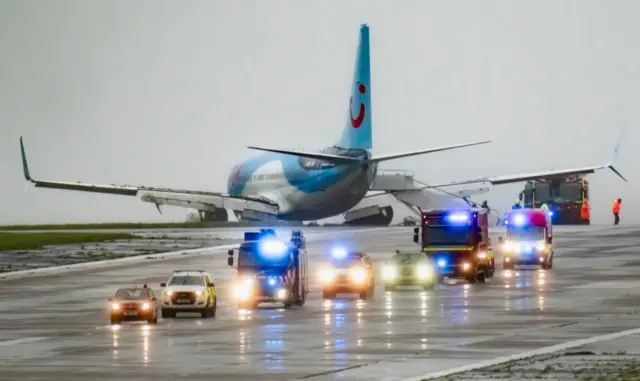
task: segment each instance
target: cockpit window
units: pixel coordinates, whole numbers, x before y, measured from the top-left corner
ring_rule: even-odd
[[[356,266],[362,266],[362,260],[359,258],[347,258],[349,259],[339,260],[334,260],[332,261],[332,265],[337,268],[348,268]]]
[[[190,286],[195,285],[200,286],[204,286],[205,284],[203,276],[197,276],[194,275],[190,276],[176,276],[172,277],[168,285],[169,286],[178,286],[185,285]]]
[[[136,300],[147,299],[150,297],[147,289],[121,289],[117,291],[115,297],[119,300]]]

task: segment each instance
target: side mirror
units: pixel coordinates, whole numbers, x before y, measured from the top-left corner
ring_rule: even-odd
[[[162,282],[164,283],[160,283],[160,287],[166,287],[166,282]]]
[[[152,302],[157,301],[157,299],[155,296],[150,299]]]
[[[227,261],[228,266],[233,267],[234,262],[234,258],[233,257],[229,257]]]
[[[501,245],[504,241],[504,237],[500,236],[498,237],[498,241]]]
[[[419,239],[418,234],[414,234],[413,237],[413,241],[414,243],[418,243],[419,241]]]
[[[232,256],[234,255],[234,251],[235,250],[231,249],[229,250],[228,251],[228,256]]]
[[[215,287],[214,283],[208,283],[208,287],[212,288],[216,288]]]
[[[109,301],[113,301],[113,297],[110,296],[106,299]]]
[[[550,245],[552,242],[552,237],[548,237],[548,240],[547,240]]]
[[[419,228],[417,227],[416,226],[413,230],[414,234],[418,234],[419,232]]]

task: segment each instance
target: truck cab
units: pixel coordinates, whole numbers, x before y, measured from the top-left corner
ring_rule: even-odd
[[[277,237],[272,229],[263,229],[259,232],[246,232],[244,238],[237,251],[237,274],[234,284],[234,297],[239,308],[256,308],[262,303],[282,303],[287,309],[293,305],[303,305],[309,290],[307,272],[308,260],[306,248],[306,241],[301,231],[294,231],[290,240],[282,240]],[[234,262],[234,250],[229,250],[227,264],[233,268]]]
[[[502,249],[503,265],[503,269],[513,269],[517,265],[539,265],[544,269],[552,269],[554,252],[552,236],[553,232],[551,218],[546,211],[539,209],[522,209],[509,212],[505,218],[505,222],[507,230],[506,239],[501,242]]]
[[[439,279],[441,283],[444,278],[462,278],[471,283],[479,282],[484,283],[486,279],[492,277],[495,271],[495,260],[489,237],[488,226],[488,210],[481,208],[455,209],[447,209],[422,211],[421,228],[414,228],[414,242],[420,244],[422,250],[436,265]]]

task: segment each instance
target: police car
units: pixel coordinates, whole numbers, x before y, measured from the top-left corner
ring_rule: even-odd
[[[163,318],[175,318],[177,313],[200,313],[203,318],[216,315],[217,301],[215,286],[213,282],[211,274],[203,270],[174,270],[168,281],[160,284],[164,288],[161,299],[161,313]]]

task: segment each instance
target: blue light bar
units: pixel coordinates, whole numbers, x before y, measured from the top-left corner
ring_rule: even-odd
[[[514,224],[519,225],[523,225],[525,222],[525,218],[523,215],[519,214],[518,214],[514,216],[513,221],[514,219]]]
[[[441,267],[445,267],[447,263],[445,259],[441,259],[437,261],[437,263],[438,267],[443,268]]]
[[[338,247],[333,247],[331,251],[331,256],[335,259],[341,260],[342,259],[346,258],[347,254],[347,250],[343,247],[337,246]]]
[[[268,283],[270,286],[274,286],[277,282],[276,278],[272,277],[268,278]]]
[[[268,238],[260,242],[260,253],[264,255],[271,256],[281,256],[285,254],[287,250],[287,245],[283,242],[272,238]]]
[[[450,222],[454,222],[459,223],[467,222],[469,219],[469,215],[466,213],[458,213],[454,214],[450,214],[447,218]]]
[[[548,214],[549,216],[553,216],[554,212],[553,214],[553,211],[549,211]]]

